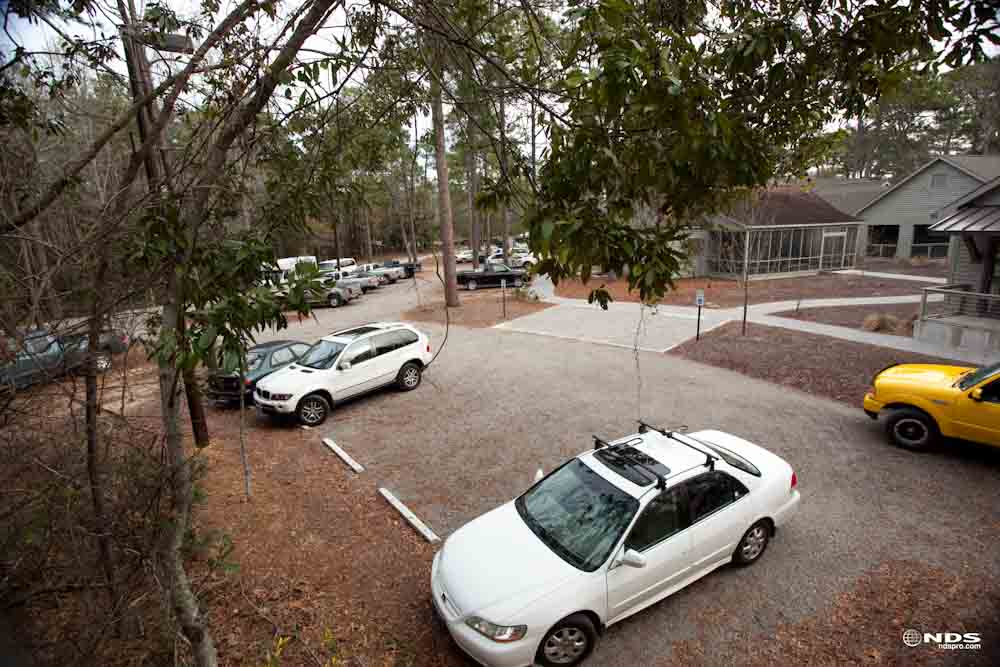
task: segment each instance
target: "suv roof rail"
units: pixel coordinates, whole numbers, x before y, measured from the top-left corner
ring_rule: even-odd
[[[686,431],[687,427],[683,425],[673,430],[665,429],[651,425],[641,420],[637,420],[639,424],[639,433],[645,433],[650,430],[655,431],[666,437],[674,440],[706,456],[706,460],[703,464],[710,470],[714,470],[715,463],[720,458],[712,453],[692,444],[697,441],[693,439],[676,437],[683,431]]]

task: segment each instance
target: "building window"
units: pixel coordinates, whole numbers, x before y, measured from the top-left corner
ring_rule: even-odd
[[[947,187],[948,181],[948,175],[945,173],[936,173],[932,174],[931,181],[931,187],[934,189],[941,189]]]

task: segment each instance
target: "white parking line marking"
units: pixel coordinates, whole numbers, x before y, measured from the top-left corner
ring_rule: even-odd
[[[328,438],[324,438],[323,443],[330,449],[350,467],[357,473],[360,473],[364,471],[364,467],[355,460],[344,450],[332,440]]]
[[[410,510],[388,490],[383,487],[378,489],[380,494],[420,533],[428,542],[433,543],[441,540],[439,537]]]

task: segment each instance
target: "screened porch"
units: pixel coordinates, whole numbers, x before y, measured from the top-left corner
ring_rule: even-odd
[[[731,219],[709,230],[705,244],[708,274],[734,278],[756,278],[854,268],[857,262],[859,234],[862,223],[818,224],[791,226],[748,226]]]

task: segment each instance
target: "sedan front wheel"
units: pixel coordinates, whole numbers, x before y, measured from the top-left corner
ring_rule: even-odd
[[[591,620],[585,614],[579,613],[569,616],[558,623],[548,632],[542,641],[536,657],[539,664],[549,667],[577,665],[585,659],[593,650],[596,643],[597,635],[596,630]]]

